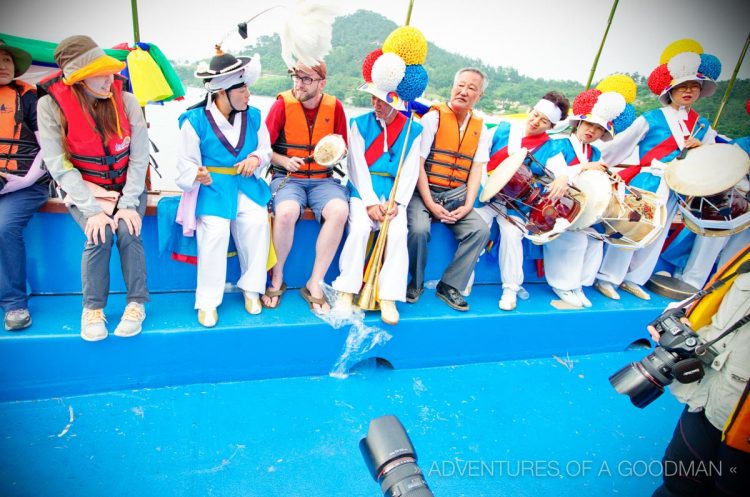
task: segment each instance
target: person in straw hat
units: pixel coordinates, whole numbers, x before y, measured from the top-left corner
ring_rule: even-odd
[[[565,139],[555,140],[561,152],[548,159],[546,165],[564,185],[575,184],[579,174],[588,170],[607,172],[607,165],[601,161],[601,153],[596,144],[610,142],[616,134],[625,130],[635,120],[635,112],[626,99],[626,93],[634,99],[636,84],[630,77],[622,75],[614,75],[602,81],[596,89],[587,90],[578,95],[573,103],[573,114],[568,120],[573,132]],[[588,235],[587,230],[567,231],[557,238],[543,245],[545,277],[554,292],[564,302],[575,307],[591,307],[592,303],[585,294],[582,288],[593,284],[603,257],[603,241]],[[619,91],[607,91],[609,86],[617,87]],[[595,227],[587,229],[595,232]],[[551,191],[550,196],[556,197]]]
[[[48,94],[40,98],[37,111],[42,151],[46,167],[65,193],[65,198],[70,213],[83,230],[87,239],[82,258],[83,309],[81,323],[81,335],[84,340],[95,341],[106,339],[108,333],[104,311],[109,293],[109,264],[113,243],[117,242],[127,293],[127,305],[115,332],[116,336],[127,337],[139,334],[146,315],[144,305],[149,299],[146,278],[146,265],[143,245],[140,235],[147,199],[145,181],[149,160],[149,143],[145,119],[136,98],[124,90],[124,79],[117,75],[126,65],[108,55],[88,36],[76,35],[62,40],[54,52],[54,59],[61,70],[41,82],[39,88]]]
[[[405,111],[404,102],[395,91],[385,91],[373,82],[365,82],[358,89],[371,95],[372,111],[351,120],[349,138],[349,176],[354,189],[350,202],[349,230],[339,261],[341,274],[332,284],[333,288],[341,293],[341,297],[345,304],[351,305],[353,295],[359,292],[362,282],[368,240],[371,232],[378,229],[387,216],[391,219],[387,236],[387,242],[378,287],[382,320],[387,324],[396,325],[400,318],[395,301],[405,302],[407,281],[408,264],[406,208],[413,194],[419,174],[419,144],[421,125],[415,122],[409,123],[409,119],[399,111]],[[404,158],[395,196],[396,203],[389,212],[387,206],[398,170],[403,150]]]
[[[47,200],[49,177],[41,167],[42,157],[38,143],[36,111],[37,99],[35,88],[19,79],[30,67],[32,58],[29,53],[19,48],[11,46],[0,40],[0,146],[0,244],[3,248],[0,252],[0,300],[4,313],[4,328],[9,331],[17,331],[29,327],[32,323],[26,290],[26,254],[23,231],[33,215]]]
[[[327,82],[327,65],[320,61],[311,67],[299,62],[290,71],[293,88],[279,94],[266,119],[273,150],[273,176],[272,181],[274,220],[273,241],[278,261],[273,268],[271,282],[264,295],[263,302],[266,307],[275,308],[286,290],[284,279],[284,268],[292,247],[295,226],[305,207],[310,207],[321,226],[314,253],[305,253],[305,257],[314,258],[312,272],[300,293],[314,312],[327,312],[331,309],[325,298],[321,284],[339,246],[347,220],[349,195],[347,189],[333,176],[333,166],[324,166],[316,163],[311,155],[320,139],[334,133],[342,136],[346,142],[347,130],[346,118],[341,101],[323,92]]]
[[[649,76],[649,88],[657,95],[662,107],[645,113],[636,119],[630,128],[616,137],[602,152],[604,162],[613,165],[621,164],[638,148],[639,164],[625,169],[619,173],[628,184],[658,194],[667,205],[666,227],[670,226],[677,209],[677,200],[662,177],[666,163],[675,159],[684,150],[716,142],[717,134],[705,117],[701,117],[693,108],[698,99],[712,96],[717,86],[715,80],[721,72],[721,64],[715,56],[704,54],[701,46],[694,40],[684,39],[673,43],[662,53],[661,64]],[[595,285],[600,292],[611,299],[620,299],[616,286],[642,299],[648,300],[650,296],[642,287],[650,277],[658,261],[661,250],[669,230],[665,230],[652,244],[633,252],[611,246],[607,248]],[[685,282],[695,285],[691,275],[694,271],[702,272],[701,265],[713,266],[715,261],[700,257],[691,258],[691,262],[685,268],[682,278]]]
[[[249,105],[250,92],[248,87],[257,80],[261,72],[259,56],[237,57],[224,52],[218,47],[209,65],[200,65],[194,75],[205,80],[208,95],[206,101],[190,109],[179,117],[180,127],[176,183],[184,192],[181,203],[189,203],[195,216],[198,251],[195,307],[199,323],[206,327],[214,327],[218,320],[218,307],[222,303],[226,280],[227,261],[230,233],[234,239],[240,260],[241,276],[237,285],[243,292],[247,312],[254,315],[261,312],[260,294],[265,290],[267,260],[271,233],[266,207],[271,197],[269,186],[261,177],[263,168],[269,164],[271,156],[269,136],[259,110]]]

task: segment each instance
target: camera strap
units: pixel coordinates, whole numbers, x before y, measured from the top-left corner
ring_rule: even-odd
[[[741,318],[736,322],[729,328],[716,338],[697,347],[696,352],[697,355],[702,355],[705,351],[707,349],[717,342],[725,337],[743,326],[750,321],[750,313]]]

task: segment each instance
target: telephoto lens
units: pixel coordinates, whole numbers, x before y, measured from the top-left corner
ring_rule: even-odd
[[[417,463],[417,454],[403,426],[395,416],[387,415],[372,420],[369,427],[367,436],[361,440],[359,446],[366,464],[372,476],[380,484],[384,497],[434,497],[427,484]]]

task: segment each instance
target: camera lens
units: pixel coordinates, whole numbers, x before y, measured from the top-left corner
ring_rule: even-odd
[[[674,378],[672,372],[675,365],[680,360],[679,356],[666,350],[662,347],[657,347],[653,352],[639,361],[631,363],[614,374],[610,376],[609,381],[618,393],[628,395],[631,401],[636,407],[643,408],[647,406],[662,394],[665,386],[671,384]]]
[[[367,436],[360,441],[360,449],[366,464],[373,478],[380,483],[384,496],[389,497],[434,497],[429,489],[417,464],[417,454],[403,426],[395,416],[389,415],[377,418],[371,421]]]

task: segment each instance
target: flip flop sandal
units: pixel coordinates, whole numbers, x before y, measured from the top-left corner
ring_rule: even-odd
[[[261,298],[261,303],[262,307],[269,309],[275,309],[280,305],[282,297],[287,290],[287,285],[283,281],[282,284],[278,290],[274,290],[269,287],[266,288],[264,295],[270,298],[277,297],[276,306],[269,306],[264,303]]]
[[[303,299],[307,302],[311,311],[315,312],[319,312],[323,305],[327,303],[326,299],[323,297],[319,298],[312,296],[310,292],[304,285],[300,290],[301,295]],[[315,309],[314,304],[320,305],[320,309]]]

